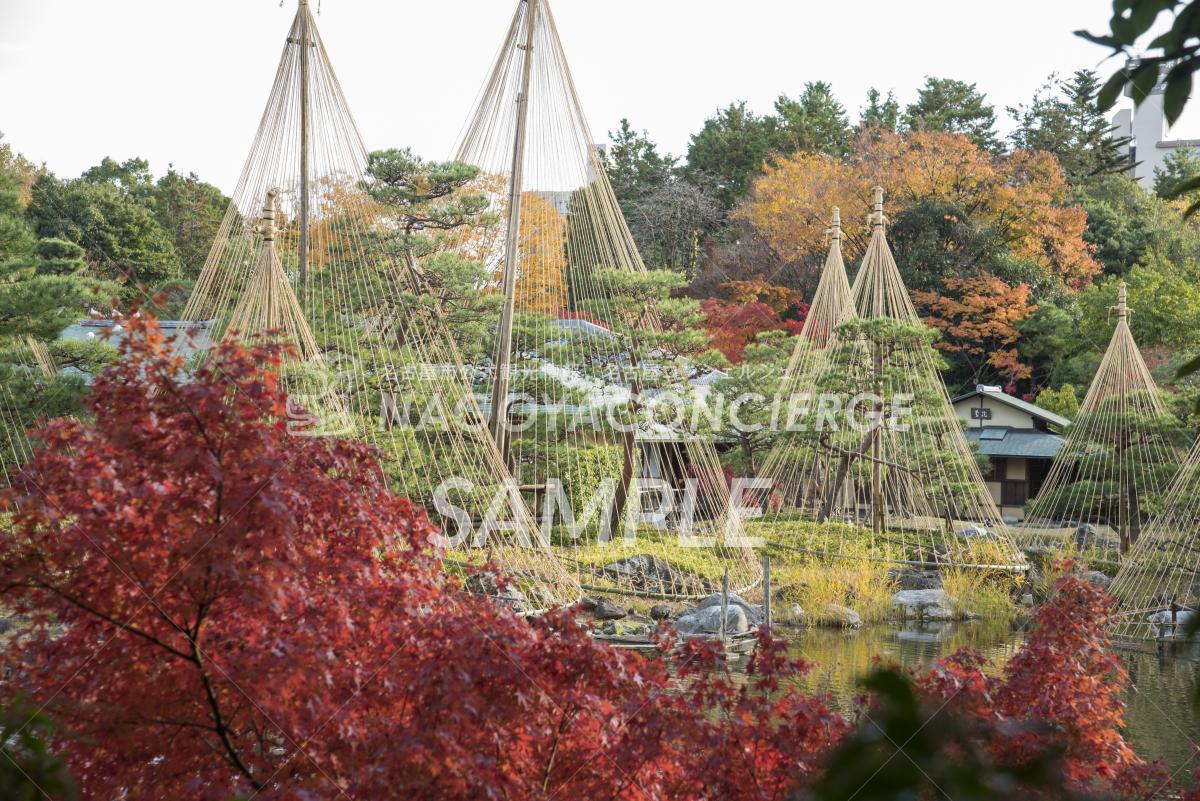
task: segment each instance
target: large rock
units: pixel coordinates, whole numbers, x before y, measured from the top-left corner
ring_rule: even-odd
[[[1076,547],[1080,550],[1088,550],[1098,546],[1101,541],[1098,531],[1095,526],[1089,523],[1085,523],[1078,526],[1075,530],[1074,535]]]
[[[1159,628],[1157,635],[1163,637],[1172,637],[1181,635],[1185,626],[1192,620],[1196,613],[1190,610],[1183,609],[1174,613],[1174,620],[1172,620],[1173,613],[1169,609],[1154,613],[1147,618],[1148,622]]]
[[[889,578],[899,590],[918,590],[939,589],[943,586],[940,574],[935,570],[924,570],[909,568],[894,568],[889,571]]]
[[[799,604],[795,603],[783,605],[773,616],[774,618],[773,623],[778,625],[795,626],[803,626],[806,621],[805,611]]]
[[[686,613],[674,621],[674,625],[681,633],[691,635],[716,634],[720,631],[721,613],[721,606],[710,606]],[[745,612],[740,606],[732,605],[726,610],[725,627],[726,635],[745,633],[751,628]]]
[[[493,573],[484,571],[470,575],[464,583],[464,588],[469,592],[475,595],[490,597],[509,607],[518,614],[524,614],[533,610],[528,598],[520,589],[510,584],[501,589]]]
[[[606,621],[601,625],[600,630],[605,635],[616,637],[636,639],[648,639],[655,628],[654,622],[647,618],[637,615],[629,615],[623,619]]]
[[[946,593],[940,589],[926,589],[922,590],[903,590],[895,593],[891,600],[892,612],[901,619],[908,620],[943,621],[954,620],[957,616]]]
[[[649,611],[650,617],[654,620],[669,620],[675,616],[675,611],[673,607],[667,604],[654,604]]]
[[[826,625],[857,629],[862,625],[861,617],[853,610],[841,605],[830,603],[823,608],[820,618],[820,622]]]
[[[1079,574],[1080,579],[1101,589],[1107,590],[1111,583],[1112,579],[1101,571],[1089,570]]]
[[[764,613],[761,606],[749,603],[736,594],[731,592],[728,596],[728,606],[737,606],[744,611],[751,626],[761,625]],[[708,596],[700,601],[697,608],[702,609],[715,606],[720,607],[722,603],[722,594],[718,592]]]
[[[970,524],[958,533],[961,538],[968,539],[994,539],[995,535],[984,526],[977,524]]]
[[[712,592],[714,588],[711,583],[676,568],[664,560],[652,555],[640,554],[603,566],[602,572],[611,579],[617,580],[635,589],[656,594],[672,594],[694,589],[698,584],[706,592]]]
[[[602,598],[597,600],[591,612],[596,619],[604,621],[618,620],[626,617],[628,613],[626,610],[614,602],[606,598]]]

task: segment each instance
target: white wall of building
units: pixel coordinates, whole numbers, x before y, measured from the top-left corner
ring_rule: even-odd
[[[1200,147],[1200,140],[1172,138],[1172,131],[1165,123],[1163,86],[1159,84],[1136,108],[1121,109],[1112,118],[1113,136],[1117,138],[1131,137],[1134,161],[1133,176],[1142,187],[1148,190],[1153,189],[1155,170],[1161,168],[1169,155],[1175,150],[1181,148]]]

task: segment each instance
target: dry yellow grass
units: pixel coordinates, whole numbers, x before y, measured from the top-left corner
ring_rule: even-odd
[[[891,598],[896,588],[886,563],[844,559],[836,560],[824,560],[812,558],[796,559],[793,554],[791,559],[773,565],[773,581],[781,589],[779,600],[790,603],[797,603],[804,609],[807,623],[836,624],[836,620],[823,611],[830,605],[845,606],[858,613],[864,623],[887,619]]]
[[[1005,572],[947,567],[940,571],[943,588],[955,611],[961,615],[971,613],[987,620],[1011,620],[1017,611],[1013,601],[1013,592],[1024,579]]]

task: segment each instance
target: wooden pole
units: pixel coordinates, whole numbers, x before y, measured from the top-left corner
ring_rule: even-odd
[[[883,529],[883,512],[881,430],[872,442],[871,495],[872,528],[875,534],[881,534]],[[882,229],[884,223],[883,206],[883,189],[879,186],[874,186],[873,226]],[[876,268],[875,275],[876,285],[874,302],[878,311],[877,316],[882,316],[883,270]],[[882,390],[881,382],[882,374],[882,352],[877,350],[875,357],[875,388],[878,397]],[[881,397],[876,406],[876,418],[872,423],[878,430],[882,425],[883,407]]]
[[[515,302],[515,287],[519,240],[529,96],[533,56],[534,38],[539,0],[523,0],[526,4],[526,32],[520,90],[517,100],[517,114],[507,218],[507,232],[502,287],[504,301],[497,337],[494,381],[489,414],[489,428],[504,463],[509,464],[509,434],[507,422],[507,410],[513,322]]]
[[[276,230],[278,189],[271,189],[267,192],[263,208],[263,214],[260,223],[259,232],[263,237],[265,243],[273,248]]]
[[[1119,531],[1119,546],[1122,554],[1128,553],[1137,540],[1140,530],[1140,506],[1136,482],[1129,456],[1130,443],[1128,431],[1123,427],[1118,444],[1121,493]],[[1127,298],[1127,284],[1123,281],[1119,283],[1117,304],[1115,308],[1118,314],[1118,327],[1128,325],[1129,312]],[[1119,413],[1123,416],[1128,414],[1126,391],[1126,382],[1119,382]]]
[[[301,117],[300,132],[300,208],[299,231],[299,253],[298,260],[300,297],[306,297],[308,264],[309,214],[309,161],[310,139],[309,57],[311,46],[308,0],[299,0],[300,28],[300,113]]]
[[[721,612],[718,631],[720,640],[724,643],[727,632],[727,619],[729,595],[729,568],[726,567],[723,574],[722,585],[722,593],[720,611]]]
[[[768,630],[772,625],[770,556],[764,553],[762,560],[763,582],[763,596],[764,624]]]

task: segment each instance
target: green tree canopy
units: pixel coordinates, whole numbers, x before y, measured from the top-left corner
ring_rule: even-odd
[[[715,434],[737,443],[737,448],[722,459],[739,476],[757,476],[762,463],[762,455],[772,446],[778,433],[776,399],[783,383],[783,378],[798,339],[784,331],[774,330],[761,332],[745,349],[742,363],[732,368],[713,387],[714,393],[727,411],[736,402],[736,417],[731,411],[720,416],[721,428]]]
[[[841,157],[848,153],[851,135],[851,130],[844,107],[834,97],[830,84],[823,81],[807,82],[798,100],[782,95],[776,100],[775,107],[778,122],[775,136],[774,149],[783,153],[812,152]]]
[[[706,190],[689,179],[678,165],[676,157],[661,152],[645,130],[638,134],[624,118],[617,130],[609,134],[611,144],[606,152],[605,164],[609,179],[638,248],[647,264],[684,273],[690,277],[696,274],[700,265],[702,239],[717,230],[724,218],[724,209]]]
[[[1177,207],[1146,192],[1129,175],[1107,175],[1077,186],[1075,193],[1088,216],[1088,226],[1083,237],[1096,247],[1095,257],[1104,267],[1105,274],[1126,275],[1136,264],[1144,262],[1151,251],[1173,262],[1180,263],[1200,252],[1200,229],[1193,222],[1184,222]]]
[[[699,133],[692,135],[687,157],[687,170],[689,177],[716,197],[725,209],[730,209],[747,193],[753,180],[757,177],[775,142],[777,123],[775,117],[755,115],[742,100],[720,110],[707,120]]]
[[[994,151],[999,150],[1000,144],[995,128],[996,118],[994,107],[986,101],[985,95],[978,91],[975,84],[947,78],[927,77],[924,86],[919,90],[917,100],[906,107],[903,117],[904,126],[910,130],[922,130],[964,134],[980,147]]]
[[[867,94],[867,103],[860,111],[859,128],[880,128],[896,132],[900,123],[900,106],[892,91],[888,91],[885,98],[878,89],[872,87]]]
[[[655,192],[674,177],[677,165],[677,158],[669,154],[660,154],[657,144],[651,140],[647,131],[637,132],[627,119],[622,118],[617,130],[609,133],[610,144],[605,153],[606,170],[614,191],[628,217],[631,204]]]
[[[170,235],[163,229],[153,211],[139,199],[142,192],[141,174],[135,171],[127,186],[125,178],[61,181],[50,175],[40,176],[33,185],[28,218],[39,236],[68,240],[84,248],[90,269],[97,275],[107,279],[124,279],[136,286],[150,288],[181,276],[179,260]]]
[[[1175,190],[1186,182],[1200,176],[1200,157],[1193,148],[1178,148],[1170,152],[1164,160],[1163,165],[1154,169],[1154,193],[1161,198],[1169,198],[1174,197]]]
[[[1016,127],[1010,137],[1013,146],[1020,149],[1051,152],[1056,156],[1069,179],[1075,183],[1096,175],[1125,171],[1130,167],[1129,157],[1120,149],[1128,144],[1128,139],[1115,139],[1112,134],[1112,126],[1098,105],[1099,80],[1094,72],[1082,68],[1065,80],[1053,75],[1028,105],[1020,105],[1007,109],[1016,121]]]
[[[1035,401],[1037,405],[1049,411],[1069,419],[1074,418],[1079,409],[1079,398],[1074,386],[1070,384],[1064,384],[1057,389],[1045,389],[1038,394]]]
[[[213,185],[201,181],[195,173],[183,175],[172,168],[154,184],[152,209],[159,224],[171,237],[181,266],[182,276],[185,280],[193,280],[198,277],[208,256],[230,202],[229,198]]]
[[[455,245],[457,232],[487,229],[499,221],[491,206],[492,200],[479,184],[480,168],[457,161],[436,162],[424,160],[407,148],[371,152],[368,159],[369,191],[387,218],[378,246],[388,258],[405,266],[408,282],[402,298],[384,298],[387,303],[399,302],[400,315],[414,318],[401,323],[403,328],[420,324],[421,314],[439,313],[468,359],[482,354],[489,327],[495,323],[498,298],[483,291],[489,277],[485,264],[464,257]]]

